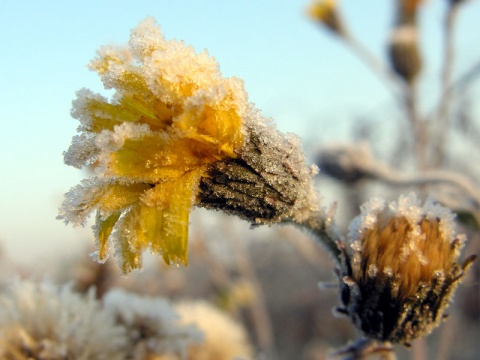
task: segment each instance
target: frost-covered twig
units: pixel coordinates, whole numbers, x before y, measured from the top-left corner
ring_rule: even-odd
[[[321,172],[331,175],[341,180],[344,177],[351,181],[357,181],[363,178],[375,179],[393,186],[418,186],[438,184],[447,184],[452,185],[461,190],[468,196],[476,209],[480,209],[480,192],[477,185],[468,177],[460,173],[444,170],[432,170],[416,173],[406,174],[405,172],[396,170],[374,158],[367,144],[363,143],[361,144],[336,144],[323,149],[317,161]]]
[[[434,145],[434,154],[433,165],[439,165],[444,157],[445,141],[450,128],[449,115],[450,105],[453,100],[454,92],[449,91],[451,82],[453,67],[454,57],[454,27],[459,8],[458,3],[452,5],[448,7],[445,23],[444,45],[443,66],[441,81],[442,86],[437,118],[435,125],[435,128],[439,130]]]

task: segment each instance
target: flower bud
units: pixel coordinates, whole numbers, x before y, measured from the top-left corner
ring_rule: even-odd
[[[441,322],[454,290],[475,258],[474,255],[462,263],[458,262],[459,257],[465,238],[455,233],[452,213],[447,209],[427,200],[422,207],[413,192],[407,196],[400,196],[397,203],[392,203],[387,207],[382,199],[374,199],[362,206],[361,215],[354,219],[349,232],[350,249],[343,247],[343,262],[338,272],[341,285],[341,300],[344,306],[339,312],[348,315],[356,326],[363,331],[366,336],[378,340],[408,345],[411,340],[428,334]]]
[[[307,13],[313,20],[317,21],[335,34],[340,36],[344,36],[346,31],[342,20],[337,9],[337,0],[317,0],[308,7]]]
[[[389,54],[391,65],[394,71],[407,82],[410,83],[414,81],[421,69],[422,63],[418,47],[417,30],[414,25],[400,25],[394,29],[389,42]]]

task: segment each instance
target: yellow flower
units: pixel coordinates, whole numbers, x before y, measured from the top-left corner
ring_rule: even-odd
[[[201,176],[206,176],[207,165],[223,160],[235,158],[244,141],[243,120],[248,104],[242,81],[235,78],[222,78],[217,62],[205,52],[198,54],[182,42],[165,40],[154,20],[148,17],[132,31],[128,48],[103,47],[89,66],[100,75],[105,88],[116,90],[111,100],[85,89],[79,91],[73,105],[72,116],[80,121],[79,134],[73,138],[72,144],[65,154],[65,163],[79,168],[93,167],[97,176],[88,179],[70,190],[60,210],[60,218],[75,224],[83,224],[90,213],[97,210],[94,228],[97,244],[95,255],[99,261],[106,261],[111,243],[124,273],[141,266],[141,253],[148,248],[161,254],[167,263],[187,263],[187,247],[189,215]]]
[[[426,335],[441,322],[445,310],[456,287],[475,257],[471,257],[462,263],[459,262],[460,251],[465,240],[464,236],[455,233],[453,215],[449,210],[429,201],[421,204],[412,192],[407,196],[400,196],[399,200],[388,205],[381,199],[373,199],[362,207],[362,212],[351,224],[349,233],[351,252],[343,248],[344,261],[339,272],[341,283],[341,297],[344,307],[339,311],[350,316],[355,324],[368,336],[377,340],[408,344],[413,339]]]

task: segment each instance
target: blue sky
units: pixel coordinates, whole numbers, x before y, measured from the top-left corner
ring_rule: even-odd
[[[282,131],[292,131],[308,139],[334,140],[347,137],[349,118],[356,114],[378,109],[391,102],[388,91],[378,79],[338,41],[307,19],[304,10],[308,0],[264,0],[210,1],[204,0],[68,1],[2,0],[0,6],[0,39],[3,49],[0,59],[0,117],[2,125],[0,136],[0,162],[2,169],[0,180],[0,241],[8,255],[18,259],[34,259],[61,249],[71,249],[91,243],[91,230],[67,227],[55,218],[64,193],[86,174],[63,164],[62,152],[67,149],[78,124],[68,115],[76,91],[83,86],[102,93],[101,83],[94,73],[88,71],[86,65],[101,45],[126,43],[131,29],[147,16],[155,16],[167,38],[183,39],[200,51],[205,48],[219,61],[224,76],[236,76],[244,79],[250,98],[268,117],[272,117]],[[381,58],[384,54],[383,47],[392,18],[392,2],[383,0],[371,1],[343,0],[341,4],[350,27]],[[458,68],[465,68],[479,59],[480,3],[472,0],[460,15],[462,23],[458,30]],[[427,47],[429,68],[423,77],[436,83],[441,44],[438,37],[445,0],[430,0],[421,13],[426,25],[422,29],[422,43]]]

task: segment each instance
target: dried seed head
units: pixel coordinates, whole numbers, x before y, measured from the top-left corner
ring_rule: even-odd
[[[417,30],[414,25],[400,25],[393,30],[389,44],[389,54],[391,65],[394,71],[407,82],[409,83],[413,82],[420,71],[422,64],[420,54],[418,47]]]
[[[401,196],[397,203],[391,203],[387,208],[384,200],[374,199],[362,207],[362,213],[350,225],[350,249],[343,249],[344,260],[339,273],[341,284],[341,299],[345,307],[341,312],[347,314],[366,335],[377,340],[408,344],[413,339],[426,335],[439,324],[453,292],[475,257],[471,257],[461,264],[458,260],[464,241],[464,236],[455,233],[452,212],[428,200],[422,207],[412,192],[407,196]]]

